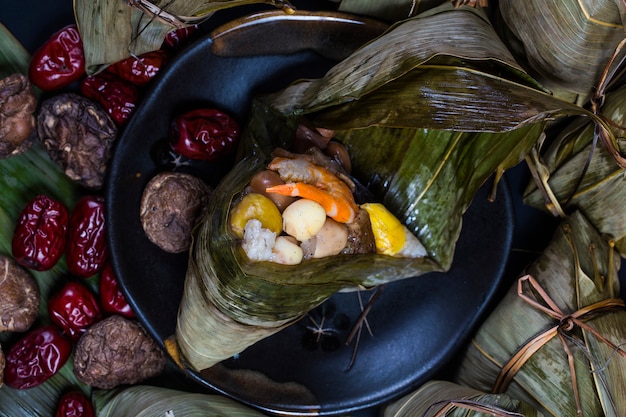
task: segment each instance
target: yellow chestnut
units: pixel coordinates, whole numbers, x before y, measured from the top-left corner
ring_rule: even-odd
[[[264,195],[256,193],[251,193],[244,196],[235,206],[232,210],[230,216],[230,222],[231,228],[237,237],[243,238],[245,225],[249,220],[254,219],[259,220],[263,228],[270,230],[278,235],[282,230],[282,219],[281,214],[274,202]]]

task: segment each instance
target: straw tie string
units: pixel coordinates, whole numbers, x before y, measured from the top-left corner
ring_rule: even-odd
[[[600,314],[619,308],[625,308],[624,300],[616,298],[609,298],[589,305],[569,314],[563,312],[534,278],[530,275],[526,275],[518,279],[518,295],[527,303],[555,319],[557,323],[552,327],[537,335],[518,350],[502,368],[494,384],[492,393],[501,393],[505,391],[511,381],[530,357],[553,338],[558,335],[567,355],[578,414],[582,415],[575,371],[573,355],[568,347],[564,333],[574,330],[576,326],[587,331],[593,335],[623,357],[626,357],[626,352],[600,334],[596,330],[584,322]],[[524,283],[529,284],[542,299],[542,303],[530,297],[524,293]]]
[[[150,17],[155,18],[178,29],[200,24],[207,20],[211,16],[208,14],[201,16],[184,16],[178,15],[168,12],[163,8],[159,7],[148,0],[126,0],[127,4],[140,10]],[[287,0],[268,0],[267,2],[277,6],[281,6],[284,11],[289,14],[293,14],[295,11],[293,7]],[[172,4],[174,0],[166,3],[166,7]]]

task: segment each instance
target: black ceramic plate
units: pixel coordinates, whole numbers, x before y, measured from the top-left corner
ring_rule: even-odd
[[[373,304],[367,320],[371,335],[365,326],[359,339],[346,346],[345,341],[361,310],[357,293],[337,294],[299,323],[255,345],[239,355],[202,374],[190,374],[200,384],[268,412],[296,414],[339,414],[381,404],[408,392],[423,383],[449,360],[466,339],[484,313],[502,277],[510,247],[513,227],[511,198],[506,187],[500,184],[496,203],[488,203],[486,189],[481,191],[466,214],[452,269],[446,273],[435,273],[386,285]],[[109,242],[113,264],[125,293],[146,328],[161,343],[174,332],[178,305],[181,297],[188,254],[167,254],[148,241],[142,230],[138,214],[142,191],[148,180],[160,170],[173,169],[161,157],[170,118],[183,109],[200,104],[211,104],[230,112],[244,125],[251,98],[257,94],[278,90],[297,78],[321,76],[334,62],[362,42],[380,33],[382,26],[346,17],[315,14],[291,16],[283,15],[267,19],[254,18],[223,29],[219,35],[199,40],[172,62],[138,109],[119,139],[111,167],[107,189]],[[215,186],[229,165],[218,166],[194,166],[186,168]],[[360,293],[364,305],[373,293]]]

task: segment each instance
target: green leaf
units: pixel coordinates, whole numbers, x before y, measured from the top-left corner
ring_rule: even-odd
[[[172,389],[162,388],[143,385],[138,385],[125,388],[107,391],[100,391],[94,395],[95,408],[98,415],[113,417],[131,416],[136,417],[169,416],[214,416],[237,417],[263,417],[263,414],[224,396],[185,392]]]
[[[30,60],[30,55],[22,45],[3,24],[0,23],[0,79],[4,78],[14,73],[28,74],[28,67]]]
[[[478,190],[495,172],[517,164],[535,143],[543,130],[543,124],[537,124],[500,134],[459,132],[423,129],[367,128],[336,132],[336,138],[347,146],[354,168],[353,174],[375,194],[422,242],[431,256],[444,270],[450,267],[462,225],[462,217]]]
[[[305,114],[318,126],[334,129],[361,128],[371,126],[429,128],[463,131],[500,132],[570,114],[586,113],[582,108],[553,97],[521,69],[496,34],[483,12],[473,8],[456,9],[447,4],[395,25],[390,30],[366,45],[331,69],[322,79],[304,80],[267,99],[268,103],[285,113]]]

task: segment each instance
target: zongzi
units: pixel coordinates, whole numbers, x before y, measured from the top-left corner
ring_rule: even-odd
[[[537,260],[530,265],[477,332],[463,357],[456,379],[461,384],[487,392],[503,392],[532,404],[547,415],[561,416],[614,417],[626,415],[626,352],[623,348],[626,338],[626,313],[623,300],[617,297],[619,283],[618,276],[619,257],[615,255],[613,245],[599,234],[582,213],[576,212],[565,219],[548,246]]]

